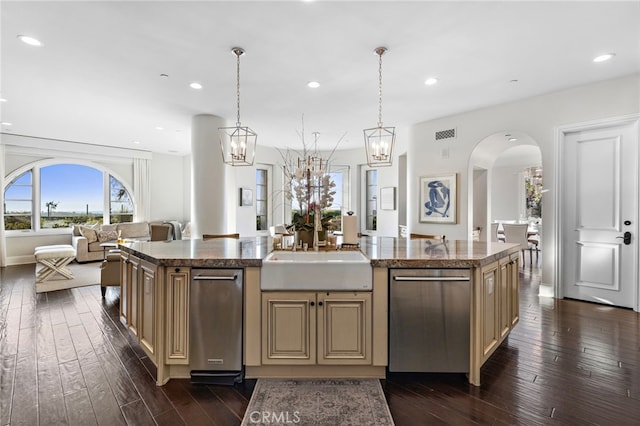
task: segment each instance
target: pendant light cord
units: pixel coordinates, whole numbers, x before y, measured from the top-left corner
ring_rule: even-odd
[[[242,55],[241,51],[236,51],[237,59],[237,119],[236,126],[239,127],[241,126],[240,119],[240,56]]]
[[[379,104],[378,113],[378,127],[382,127],[383,126],[382,119],[382,56],[384,52],[384,50],[380,49],[378,50],[379,60],[379,95],[378,100]]]

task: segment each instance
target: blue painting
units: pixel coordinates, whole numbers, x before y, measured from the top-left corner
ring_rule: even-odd
[[[420,178],[420,222],[456,223],[456,200],[457,196],[456,189],[456,174],[451,175],[435,176],[426,176]]]

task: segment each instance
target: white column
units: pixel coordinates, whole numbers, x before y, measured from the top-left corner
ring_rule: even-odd
[[[4,207],[0,211],[0,267],[6,266],[6,240],[4,228],[4,222],[3,217]],[[0,144],[0,205],[4,206],[5,164],[5,146]]]
[[[192,116],[191,157],[191,238],[202,238],[202,234],[218,234],[227,233],[227,201],[226,192],[225,165],[223,161],[218,133],[218,128],[226,125],[225,120],[217,116],[204,114]]]

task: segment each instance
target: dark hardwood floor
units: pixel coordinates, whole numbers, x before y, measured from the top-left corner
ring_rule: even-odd
[[[40,294],[34,294],[34,265],[0,268],[0,425],[92,425],[160,425],[199,424],[239,425],[256,381],[250,380],[234,387],[191,385],[188,380],[173,380],[163,387],[156,387],[152,375],[155,369],[118,320],[118,288],[109,288],[105,299],[101,298],[99,285]],[[482,387],[470,386],[462,374],[395,374],[381,381],[396,425],[467,424],[567,424],[640,425],[640,316],[634,311],[569,300],[538,298],[539,270],[528,265],[521,272],[521,322],[482,369]]]

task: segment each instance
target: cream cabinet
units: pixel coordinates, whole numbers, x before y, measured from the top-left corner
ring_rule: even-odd
[[[157,304],[157,266],[124,252],[121,256],[122,265],[121,269],[120,308],[120,320],[138,339],[142,347],[152,361],[156,362],[157,326],[156,320]]]
[[[480,284],[481,314],[481,334],[482,354],[484,360],[495,350],[499,342],[499,284],[498,263],[496,262],[482,270],[482,276]]]
[[[151,359],[155,362],[156,351],[155,346],[157,340],[155,316],[156,310],[156,273],[157,267],[149,262],[141,261],[139,265],[139,288],[140,312],[138,326],[138,332],[140,343]]]
[[[371,365],[372,320],[370,292],[262,292],[262,365]]]
[[[166,309],[165,313],[166,323],[166,332],[165,339],[166,343],[165,364],[179,364],[186,365],[189,361],[189,330],[190,268],[186,267],[167,268],[166,289]]]
[[[505,257],[482,268],[480,275],[479,298],[480,303],[479,307],[480,325],[481,358],[483,363],[490,356],[497,347],[508,335],[519,320],[519,253],[517,253]]]
[[[509,256],[499,260],[499,305],[498,324],[499,338],[502,339],[508,334],[511,328],[511,318],[510,314],[511,306],[510,302],[511,296],[510,282],[511,278],[510,274],[511,274],[510,260]]]
[[[140,260],[136,257],[127,255],[123,255],[121,259],[122,263],[121,272],[121,291],[120,312],[121,320],[129,329],[133,334],[138,335],[138,289]]]
[[[510,327],[513,328],[519,321],[519,263],[520,255],[518,252],[511,254],[508,266],[508,277],[509,281],[508,290],[510,293],[509,301],[510,305],[509,316],[510,314]]]

